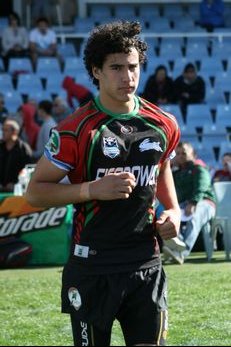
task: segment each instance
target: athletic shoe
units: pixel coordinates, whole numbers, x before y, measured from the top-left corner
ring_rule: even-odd
[[[174,238],[166,240],[163,241],[164,245],[171,249],[175,251],[181,252],[185,250],[186,248],[186,244],[177,237]]]
[[[178,251],[173,250],[166,246],[163,246],[162,249],[163,252],[166,257],[168,256],[169,258],[171,257],[174,262],[180,264],[181,266],[184,262],[184,258],[180,252]]]

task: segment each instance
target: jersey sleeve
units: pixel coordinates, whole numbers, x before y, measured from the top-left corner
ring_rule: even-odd
[[[173,159],[175,156],[175,150],[179,142],[181,133],[180,134],[180,129],[175,117],[173,115],[167,114],[166,114],[168,118],[166,123],[165,124],[166,133],[167,139],[167,147],[164,155],[162,159],[162,163],[163,162],[167,159]]]
[[[74,133],[70,132],[61,131],[62,130],[52,129],[49,139],[48,143],[46,144],[44,154],[46,158],[59,168],[64,170],[68,172],[76,168],[78,160],[78,146],[76,138]]]

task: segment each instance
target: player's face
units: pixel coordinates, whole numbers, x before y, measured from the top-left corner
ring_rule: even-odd
[[[94,76],[98,79],[99,83],[100,94],[101,102],[103,102],[105,107],[110,105],[114,105],[124,103],[126,104],[133,103],[133,96],[137,88],[139,82],[140,72],[139,56],[138,52],[134,47],[128,54],[122,53],[109,54],[102,68],[103,69],[95,68],[93,70]]]

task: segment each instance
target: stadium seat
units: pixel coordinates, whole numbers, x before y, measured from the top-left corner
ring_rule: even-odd
[[[51,94],[59,94],[61,89],[62,89],[62,83],[64,79],[65,75],[61,74],[51,74],[53,75],[49,75],[46,81],[46,86],[45,90],[49,92]]]
[[[21,94],[17,91],[13,90],[12,91],[8,91],[3,93],[4,94],[5,104],[5,105],[9,112],[14,113],[16,113],[19,107],[22,105],[23,101]]]
[[[165,111],[174,115],[181,129],[185,124],[182,116],[181,110],[179,106],[180,105],[174,104],[167,104],[165,105],[161,105],[161,108]]]
[[[216,110],[216,118],[215,123],[218,125],[222,124],[223,125],[227,127],[231,127],[231,103],[230,105],[218,104]]]
[[[29,73],[32,73],[33,71],[31,60],[28,58],[10,58],[9,61],[8,73],[13,74],[16,72],[20,72],[21,71]]]
[[[58,59],[54,57],[45,58],[41,57],[39,57],[37,62],[36,73],[36,74],[42,78],[48,78],[46,77],[50,74],[55,74],[55,73],[59,74],[61,71],[60,65]]]
[[[76,17],[74,21],[74,28],[75,32],[85,34],[89,33],[95,26],[95,19],[90,17],[88,18],[84,18]]]
[[[219,104],[225,104],[226,101],[225,100],[224,92],[220,87],[220,86],[215,84],[215,86],[213,87],[206,87],[206,95],[205,100],[206,104],[211,108],[209,109],[216,109],[218,103]]]
[[[196,61],[201,59],[197,57],[203,57],[203,60],[205,57],[209,57],[208,47],[204,42],[190,43],[188,41],[186,49],[185,56],[188,60],[192,60]]]
[[[13,91],[14,89],[14,88],[11,75],[10,75],[6,73],[2,73],[4,74],[0,74],[0,91],[3,92],[7,90],[8,91]]]
[[[64,63],[64,69],[63,74],[66,75],[75,76],[78,72],[79,71],[84,71],[86,72],[83,61],[84,60],[80,57],[66,57]]]
[[[195,26],[194,20],[189,16],[185,15],[184,17],[180,17],[178,16],[173,18],[172,20],[173,26],[173,30],[177,32],[183,32],[185,33],[190,32],[194,32],[196,27]]]
[[[160,9],[158,4],[150,4],[140,3],[138,10],[138,14],[139,18],[150,20],[153,20],[153,18],[161,16],[160,15]]]
[[[38,75],[34,74],[20,74],[18,77],[17,87],[17,91],[22,94],[25,94],[32,93],[43,90],[43,86],[41,80],[41,79]]]
[[[163,16],[171,20],[172,20],[176,17],[184,18],[183,17],[185,16],[185,12],[183,6],[180,4],[174,3],[176,4],[163,4]]]
[[[173,60],[173,61],[183,57],[182,47],[180,43],[177,41],[173,41],[172,43],[168,41],[169,42],[162,41],[160,47],[159,56],[162,58],[168,58],[169,60]]]
[[[189,127],[203,127],[204,124],[212,124],[213,122],[210,108],[209,107],[207,104],[189,104],[187,108],[187,110],[186,125]]]
[[[208,57],[201,55],[198,56],[201,58],[197,59],[200,61],[200,67],[199,71],[202,76],[204,73],[208,74],[209,72],[210,76],[215,76],[219,71],[219,73],[223,73],[224,72],[224,68],[221,60],[216,58],[217,57]]]
[[[61,56],[65,58],[66,57],[73,57],[77,56],[77,55],[76,51],[75,46],[74,44],[70,42],[65,42],[67,43],[58,43],[58,51]]]
[[[48,100],[52,101],[52,97],[50,92],[46,90],[34,90],[36,91],[32,91],[28,93],[28,99],[30,100],[34,100],[38,103],[43,100]]]
[[[89,17],[90,17],[94,20],[99,20],[103,18],[107,18],[109,20],[112,16],[112,10],[110,6],[105,6],[105,4],[91,4],[90,7]]]
[[[136,9],[134,5],[130,4],[124,4],[116,3],[115,1],[114,6],[114,17],[117,19],[131,19],[129,20],[135,19],[137,15],[136,13]]]

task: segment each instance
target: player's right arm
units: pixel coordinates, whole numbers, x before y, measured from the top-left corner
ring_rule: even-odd
[[[33,206],[47,208],[54,206],[60,206],[79,203],[91,200],[104,200],[127,199],[135,186],[135,176],[127,172],[116,174],[111,174],[94,181],[77,184],[65,184],[59,182],[67,175],[67,171],[56,166],[44,156],[38,161],[38,162],[30,181],[27,189],[26,196],[27,201]]]

